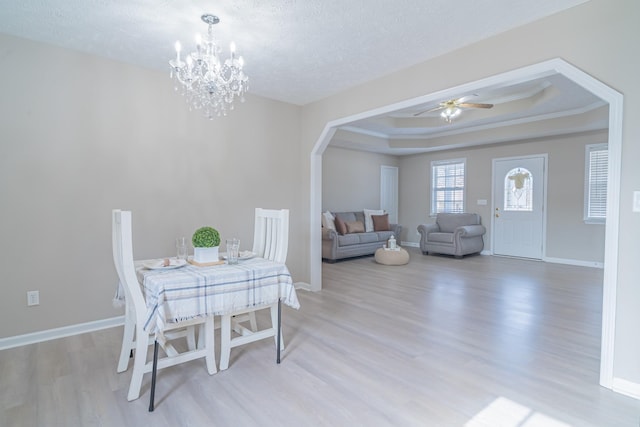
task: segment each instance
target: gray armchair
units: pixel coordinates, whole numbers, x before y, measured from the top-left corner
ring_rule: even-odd
[[[484,246],[483,237],[486,231],[485,227],[480,224],[480,215],[471,213],[438,213],[434,224],[422,224],[418,226],[418,231],[421,235],[420,246],[422,253],[426,255],[430,252],[435,253],[449,254],[458,257],[469,254],[481,252]]]

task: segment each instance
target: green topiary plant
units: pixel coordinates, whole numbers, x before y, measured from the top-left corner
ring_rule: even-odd
[[[192,242],[193,246],[201,248],[214,247],[219,246],[220,242],[220,236],[218,231],[214,228],[205,226],[200,228],[193,233]]]

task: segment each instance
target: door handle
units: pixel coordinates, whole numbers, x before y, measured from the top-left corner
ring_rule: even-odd
[[[497,218],[499,218],[500,215],[496,213],[495,216]]]

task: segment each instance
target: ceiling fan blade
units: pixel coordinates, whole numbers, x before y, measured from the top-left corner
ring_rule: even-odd
[[[493,104],[475,103],[461,103],[457,104],[458,107],[467,108],[483,108],[487,109],[493,107]]]
[[[439,106],[432,108],[431,109],[422,111],[414,114],[414,117],[430,112],[436,111],[445,108],[443,105],[439,105]]]
[[[471,94],[458,98],[455,100],[456,104],[466,103],[466,101],[474,97],[476,97],[479,95],[474,93],[475,94]]]

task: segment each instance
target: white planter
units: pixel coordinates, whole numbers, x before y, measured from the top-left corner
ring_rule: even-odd
[[[214,247],[206,247],[208,248],[196,247],[194,249],[194,261],[200,263],[204,263],[215,262],[219,261],[219,246]]]

